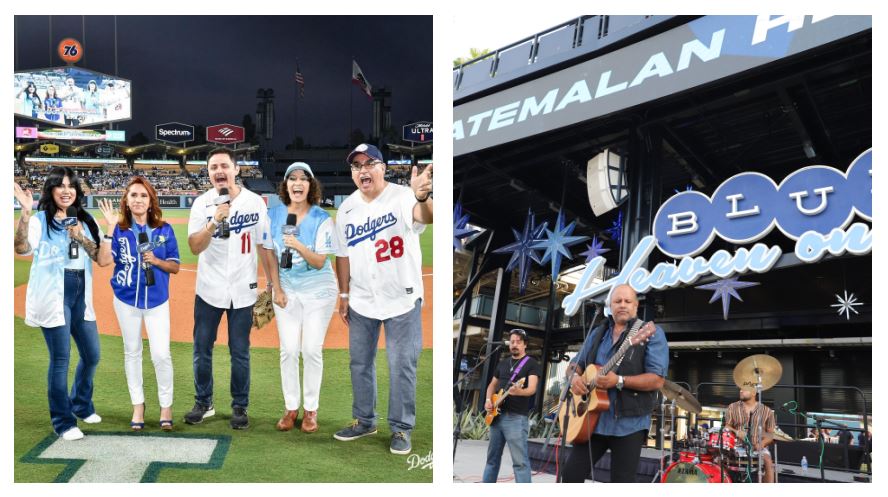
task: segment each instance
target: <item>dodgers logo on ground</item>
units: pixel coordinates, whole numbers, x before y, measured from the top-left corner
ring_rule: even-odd
[[[108,432],[99,434],[90,434],[80,441],[68,442],[55,435],[48,436],[21,459],[23,463],[54,464],[67,463],[66,467],[53,482],[88,482],[92,483],[115,482],[154,482],[163,468],[170,467],[214,470],[221,468],[230,444],[230,436],[196,435],[150,436]]]

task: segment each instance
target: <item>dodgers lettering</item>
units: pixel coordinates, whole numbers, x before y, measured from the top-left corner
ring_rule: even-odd
[[[258,212],[252,213],[242,213],[236,212],[229,216],[229,220],[230,232],[239,233],[243,230],[249,227],[257,224],[259,220],[259,216]]]
[[[366,222],[360,225],[346,224],[345,229],[345,234],[348,241],[347,246],[353,246],[366,239],[375,240],[377,234],[387,228],[397,224],[397,217],[391,212],[374,219],[368,217]]]

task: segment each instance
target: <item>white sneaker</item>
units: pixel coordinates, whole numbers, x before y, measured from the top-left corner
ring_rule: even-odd
[[[78,440],[84,438],[83,432],[77,427],[73,427],[65,432],[60,436],[67,441],[71,441]]]
[[[102,419],[98,414],[94,413],[89,416],[83,419],[84,422],[90,424],[95,424],[99,423],[103,420]]]

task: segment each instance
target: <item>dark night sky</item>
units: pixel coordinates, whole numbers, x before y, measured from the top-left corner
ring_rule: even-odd
[[[116,125],[127,132],[127,138],[140,130],[153,140],[154,125],[172,121],[207,125],[225,122],[240,125],[245,113],[255,117],[257,88],[274,88],[276,121],[273,148],[280,151],[294,136],[295,69],[297,57],[305,80],[305,98],[298,101],[298,134],[314,147],[345,142],[349,121],[349,100],[352,104],[352,126],[370,135],[371,102],[351,81],[351,61],[354,56],[373,88],[386,87],[392,91],[392,123],[398,131],[407,122],[432,119],[432,17],[369,16],[117,16],[119,76],[133,81],[133,120]],[[84,58],[76,66],[114,75],[114,25],[112,16],[86,16],[84,38],[81,16],[52,16],[51,47],[48,16],[15,16],[15,71],[64,65],[55,53],[55,47],[63,37],[73,37],[84,43]]]

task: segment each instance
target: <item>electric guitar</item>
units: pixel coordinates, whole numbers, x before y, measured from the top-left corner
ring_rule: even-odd
[[[487,413],[485,417],[485,424],[490,426],[494,420],[499,414],[499,408],[509,395],[509,390],[513,385],[518,386],[523,388],[525,385],[527,377],[525,377],[514,383],[511,383],[504,388],[499,390],[497,393],[492,395],[491,400],[493,406],[492,410]]]
[[[643,323],[641,319],[636,319],[626,338],[618,350],[604,366],[588,365],[583,374],[583,380],[590,393],[583,395],[576,395],[570,392],[571,398],[564,402],[559,412],[558,419],[565,443],[586,443],[593,433],[601,412],[606,411],[610,403],[607,390],[595,387],[597,377],[606,375],[617,367],[630,347],[645,343],[654,333],[656,329],[652,322]]]

